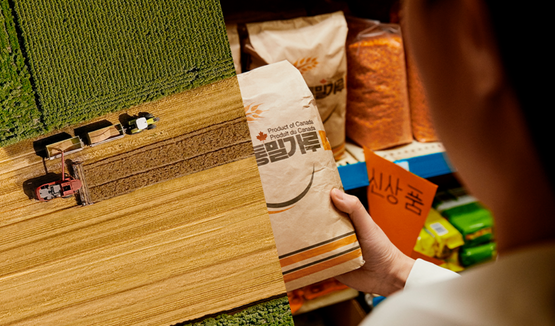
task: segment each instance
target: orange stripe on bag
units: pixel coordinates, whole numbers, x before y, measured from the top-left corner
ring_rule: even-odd
[[[282,210],[276,211],[268,211],[269,214],[276,214],[284,212],[296,206],[292,206],[290,207]]]
[[[357,241],[356,235],[354,234],[349,236],[327,244],[299,253],[295,255],[280,259],[281,268],[289,265],[317,256],[327,253],[340,248],[349,244],[351,244]]]
[[[324,150],[332,150],[331,146],[326,136],[326,132],[322,130],[319,130],[319,134],[322,141],[323,146]]]
[[[338,257],[300,270],[289,274],[284,275],[284,281],[289,282],[315,273],[341,264],[360,257],[362,254],[360,247],[358,249]]]

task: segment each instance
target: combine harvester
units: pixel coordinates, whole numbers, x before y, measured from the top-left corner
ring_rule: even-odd
[[[93,204],[88,189],[84,174],[82,162],[73,162],[72,167],[75,176],[66,175],[65,168],[64,151],[57,157],[61,156],[62,162],[62,179],[60,180],[44,184],[36,188],[35,193],[38,200],[42,202],[46,202],[56,198],[69,198],[76,194],[79,194],[80,202],[82,206],[90,205]]]
[[[61,157],[62,161],[62,179],[57,181],[45,184],[36,189],[36,198],[40,201],[44,202],[49,201],[55,198],[68,198],[77,193],[79,194],[81,205],[91,205],[92,203],[88,190],[84,175],[83,167],[81,162],[74,162],[72,166],[74,171],[75,177],[65,174],[65,167],[64,154],[74,153],[83,150],[85,146],[79,135],[75,137],[57,142],[46,146],[47,158],[50,160]],[[125,136],[125,130],[121,124],[116,124],[92,131],[87,133],[86,138],[88,145],[92,147],[114,140],[119,139]]]
[[[85,147],[84,141],[78,136],[75,137],[50,144],[46,146],[47,158],[50,160],[61,157],[62,161],[62,179],[42,185],[35,190],[36,197],[39,201],[44,202],[49,201],[55,198],[69,198],[78,192],[80,200],[82,206],[93,204],[85,178],[84,170],[82,162],[73,162],[72,167],[75,176],[65,175],[65,167],[64,154],[71,154],[83,150]],[[126,129],[120,124],[112,125],[88,132],[85,139],[88,146],[92,147],[124,137],[126,133]],[[144,130],[156,128],[155,124],[160,119],[150,114],[146,114],[145,116],[139,117],[130,121],[127,130],[131,135],[136,134]]]
[[[71,176],[65,174],[65,168],[64,153],[62,150],[60,155],[62,162],[62,179],[60,180],[44,184],[36,188],[35,193],[36,193],[36,197],[39,201],[46,202],[51,200],[55,198],[68,198],[72,196],[82,188],[82,181],[75,179]]]

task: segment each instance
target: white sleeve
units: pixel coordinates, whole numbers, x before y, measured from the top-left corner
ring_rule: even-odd
[[[368,315],[359,326],[367,326],[416,325],[439,326],[460,324],[451,318],[452,314],[449,309],[455,309],[457,312],[459,308],[439,308],[451,292],[437,294],[438,286],[433,286],[425,287],[432,283],[450,280],[461,276],[454,272],[421,259],[417,259],[412,268],[406,281],[405,290],[394,294],[378,306],[375,311]],[[463,323],[462,325],[475,325],[471,323]],[[441,290],[441,284],[438,284]]]
[[[455,278],[460,277],[460,275],[450,270],[441,267],[429,262],[425,261],[421,259],[417,259],[414,264],[406,281],[405,288],[410,288],[424,284],[428,284]]]

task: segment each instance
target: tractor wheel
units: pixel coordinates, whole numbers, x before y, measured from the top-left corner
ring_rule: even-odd
[[[148,130],[155,129],[156,127],[156,125],[152,124],[147,127]]]
[[[153,115],[149,113],[150,114],[148,114],[144,116],[147,120],[150,119],[154,118],[154,116]]]

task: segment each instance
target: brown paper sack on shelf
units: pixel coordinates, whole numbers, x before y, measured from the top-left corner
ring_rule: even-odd
[[[226,30],[232,56],[236,72],[238,74],[242,73],[241,62],[241,57],[240,36],[239,38],[238,28],[237,24],[226,24]]]
[[[406,77],[405,62],[403,44],[399,25],[393,24],[382,24],[376,21],[352,18],[348,18],[349,34],[347,44],[348,82],[348,92],[346,124],[347,136],[359,144],[373,150],[378,150],[412,142],[412,136]]]
[[[341,159],[345,149],[345,116],[347,91],[346,86],[346,70],[345,43],[347,35],[347,26],[343,12],[321,15],[313,17],[302,17],[297,19],[247,24],[249,39],[244,50],[251,55],[250,69],[271,63],[287,60],[298,68],[313,94],[336,159]]]
[[[330,197],[331,188],[343,189],[329,143],[312,94],[298,70],[286,60],[256,69],[238,76],[239,83],[258,166],[287,290],[293,290],[359,268],[364,263],[354,229],[348,217],[333,206]]]
[[[411,121],[412,131],[415,139],[420,142],[435,142],[439,140],[434,128],[431,114],[425,92],[420,75],[412,54],[408,48],[406,48],[407,81],[411,116]]]

